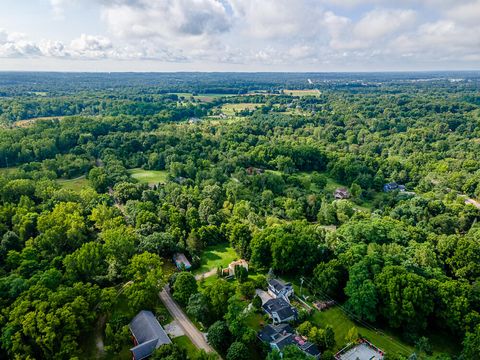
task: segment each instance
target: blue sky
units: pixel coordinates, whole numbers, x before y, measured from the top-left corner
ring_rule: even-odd
[[[378,71],[401,70],[480,70],[480,0],[199,0],[1,0],[0,5],[0,70],[117,71]]]

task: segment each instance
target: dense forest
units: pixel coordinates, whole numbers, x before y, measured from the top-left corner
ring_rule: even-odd
[[[0,358],[16,359],[129,358],[123,351],[132,346],[128,324],[137,311],[149,308],[161,319],[170,317],[157,294],[168,283],[175,298],[191,319],[206,332],[209,343],[226,360],[277,359],[281,356],[257,339],[258,324],[251,319],[264,318],[254,289],[266,288],[266,279],[272,274],[302,285],[303,301],[330,301],[359,328],[350,328],[349,339],[340,339],[335,324],[315,320],[318,315],[302,310],[292,326],[321,349],[321,359],[331,359],[344,345],[361,337],[376,343],[361,327],[388,334],[393,345],[385,350],[385,359],[477,359],[480,353],[480,224],[480,105],[480,73],[351,74],[60,74],[10,73],[0,75]],[[173,255],[182,251],[198,269],[208,249],[224,244],[234,249],[236,257],[249,260],[249,273],[228,281],[219,276],[198,280],[189,271],[169,271]],[[209,359],[217,356],[174,344],[157,349],[153,359]],[[162,180],[146,182],[134,177],[132,170],[162,174]],[[282,359],[308,359],[307,354],[287,346]],[[94,335],[103,339],[104,350],[97,354]],[[406,188],[389,192],[384,186],[393,182]],[[337,199],[333,193],[340,187],[349,195]]]

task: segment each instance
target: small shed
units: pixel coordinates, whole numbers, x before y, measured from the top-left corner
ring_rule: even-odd
[[[133,337],[135,346],[130,349],[134,360],[141,360],[146,358],[152,354],[156,349],[163,345],[172,343],[170,339],[151,311],[141,310],[134,318],[129,325],[129,328]]]
[[[176,266],[179,270],[183,270],[184,269],[188,270],[191,268],[191,264],[185,255],[186,254],[180,253],[176,253],[173,258],[173,260]]]
[[[350,198],[350,194],[347,188],[343,188],[337,188],[334,193],[334,198],[337,200],[346,199]]]

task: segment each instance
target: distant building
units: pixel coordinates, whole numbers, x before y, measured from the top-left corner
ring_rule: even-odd
[[[223,274],[227,276],[234,276],[235,274],[235,268],[238,266],[240,266],[244,268],[248,271],[248,263],[246,260],[242,259],[236,261],[234,261],[229,264],[228,268],[224,269],[223,270]]]
[[[404,185],[397,184],[396,182],[392,182],[392,183],[385,184],[383,188],[384,192],[389,192],[394,191],[405,192],[406,189]]]
[[[252,175],[256,174],[258,175],[264,173],[264,169],[262,169],[254,167],[248,167],[246,168],[246,172],[248,175]]]
[[[141,360],[146,358],[152,354],[156,349],[163,345],[172,343],[170,339],[151,311],[141,310],[129,324],[129,328],[133,337],[135,346],[130,349],[134,360]]]
[[[277,349],[281,354],[284,347],[290,345],[295,345],[305,353],[310,356],[316,359],[319,359],[321,354],[320,351],[316,345],[307,341],[302,337],[295,334],[292,328],[287,324],[282,324],[278,325],[266,325],[256,336],[262,341],[269,344],[272,349]]]
[[[334,193],[334,198],[337,200],[346,199],[350,198],[350,194],[348,190],[349,189],[343,188],[337,188]]]
[[[267,292],[274,298],[282,298],[286,301],[289,302],[289,298],[294,294],[294,290],[292,284],[290,283],[286,283],[278,279],[271,279],[269,280],[268,281],[268,288]]]
[[[262,309],[267,313],[272,320],[274,324],[284,323],[296,320],[298,319],[298,312],[296,308],[292,306],[289,302],[282,297],[271,299],[262,305]]]
[[[197,123],[201,121],[201,119],[196,117],[193,117],[189,119],[188,122],[189,124],[193,124]]]
[[[191,268],[191,264],[187,258],[186,258],[185,254],[181,253],[176,253],[173,258],[173,260],[176,266],[179,270],[184,270],[182,269],[188,270]]]

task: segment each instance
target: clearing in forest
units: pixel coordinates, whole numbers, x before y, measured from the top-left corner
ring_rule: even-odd
[[[58,179],[57,181],[63,188],[77,192],[78,192],[90,186],[88,180],[87,180],[85,175],[72,179]]]
[[[169,173],[165,170],[146,170],[138,168],[128,170],[129,174],[130,172],[131,177],[135,179],[141,183],[146,183],[150,185],[155,185],[166,181]]]
[[[235,113],[240,111],[247,110],[254,110],[263,105],[264,104],[254,103],[233,103],[229,104],[225,104],[221,107],[222,111],[225,115],[229,115],[231,116],[237,114]]]
[[[304,96],[317,96],[321,95],[321,92],[319,90],[315,89],[296,90],[292,90],[286,89],[282,91],[284,92],[283,93],[288,95],[301,97]]]

